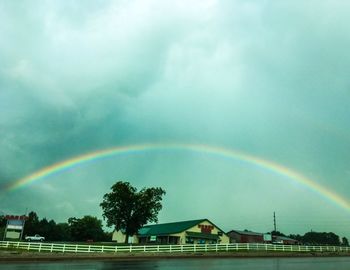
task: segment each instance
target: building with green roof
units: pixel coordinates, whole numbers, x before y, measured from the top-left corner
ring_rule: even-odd
[[[159,224],[147,225],[141,228],[136,236],[133,237],[133,242],[143,244],[153,243],[154,244],[202,244],[225,243],[229,243],[229,237],[218,227],[213,223],[207,219],[199,219],[197,220],[192,220],[177,222]],[[119,239],[123,239],[122,232],[114,232],[113,236],[113,240],[118,241],[117,235],[119,234]]]

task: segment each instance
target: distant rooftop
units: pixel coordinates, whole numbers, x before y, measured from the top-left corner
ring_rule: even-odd
[[[234,232],[235,232],[242,235],[246,235],[259,236],[263,236],[263,233],[259,233],[250,231],[244,231],[236,230],[232,230],[229,232],[227,233]]]
[[[294,241],[298,241],[296,240],[288,237],[282,236],[276,236],[276,240],[281,240]]]
[[[142,237],[142,236],[163,235],[173,234],[182,232],[197,225],[198,224],[204,221],[206,221],[210,222],[209,220],[205,219],[200,219],[196,220],[192,220],[177,222],[159,224],[149,225],[144,226],[138,231],[138,235]]]

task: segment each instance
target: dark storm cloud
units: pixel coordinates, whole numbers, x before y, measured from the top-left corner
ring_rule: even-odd
[[[0,33],[3,38],[0,47],[0,183],[8,183],[41,168],[77,155],[112,146],[146,142],[172,142],[207,143],[241,150],[275,161],[299,171],[345,196],[344,190],[348,190],[349,165],[347,158],[350,136],[347,121],[350,117],[349,102],[349,38],[347,33],[349,4],[344,1],[200,1],[150,1],[89,1],[81,2],[39,1],[4,1],[0,3]],[[317,203],[328,206],[328,202],[303,189],[252,168],[244,169],[233,163],[226,164],[182,153],[181,158],[152,156],[114,159],[86,166],[27,187],[16,193],[24,198],[18,203],[15,194],[2,194],[1,204],[9,211],[19,211],[28,206],[61,219],[91,210],[99,214],[98,201],[116,178],[133,179],[138,186],[160,184],[170,189],[163,219],[181,219],[181,214],[174,206],[177,194],[182,193],[184,204],[191,204],[184,216],[205,215],[207,209],[201,208],[199,201],[209,197],[214,201],[225,197],[224,202],[212,203],[210,210],[214,219],[222,219],[228,228],[236,215],[244,218],[244,211],[254,210],[257,204],[261,206],[262,224],[256,224],[258,230],[268,230],[270,215],[273,210],[284,212],[291,208],[291,218],[300,220],[308,215],[301,205],[308,204],[312,210],[317,209]],[[224,204],[235,204],[244,199],[243,195],[251,197],[251,202],[243,209],[236,209],[236,214],[217,211]],[[176,186],[173,182],[203,187],[197,201],[193,201],[193,193]],[[254,191],[241,192],[247,186],[256,187],[269,199],[262,203]],[[328,211],[314,212],[319,220],[334,210],[332,206]],[[46,197],[51,197],[51,206],[38,205]],[[232,186],[234,193],[222,190],[221,186]],[[247,221],[238,221],[247,225],[255,223],[247,217]],[[299,224],[299,231],[307,230],[307,225]],[[293,232],[293,227],[286,224],[285,229]]]

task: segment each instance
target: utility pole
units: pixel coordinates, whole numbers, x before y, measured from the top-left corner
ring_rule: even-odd
[[[274,232],[276,232],[276,217],[275,212],[273,212],[274,226]]]

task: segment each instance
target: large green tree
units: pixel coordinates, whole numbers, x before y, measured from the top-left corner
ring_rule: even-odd
[[[54,232],[54,240],[57,241],[72,241],[72,239],[69,224],[67,223],[57,223]]]
[[[105,233],[103,230],[102,225],[102,221],[92,216],[85,216],[82,218],[77,218],[73,217],[68,219],[68,223],[70,231],[71,236],[73,241],[88,241],[86,240],[101,241],[106,240],[105,237]]]
[[[313,245],[340,245],[340,241],[339,236],[332,232],[313,232],[313,231],[305,234],[302,238],[302,242],[306,244]]]
[[[100,205],[103,210],[103,216],[107,221],[107,226],[113,226],[117,230],[122,230],[126,233],[125,244],[128,240],[128,236],[131,236],[137,233],[141,227],[149,222],[158,222],[158,214],[162,207],[161,201],[166,192],[162,188],[158,187],[144,188],[139,191],[128,182],[119,181],[111,187],[111,192],[104,195],[102,203]]]
[[[39,218],[36,212],[32,211],[28,214],[28,220],[25,221],[24,230],[23,235],[24,233],[24,236],[28,235],[32,235],[39,234],[40,227],[39,224]]]

